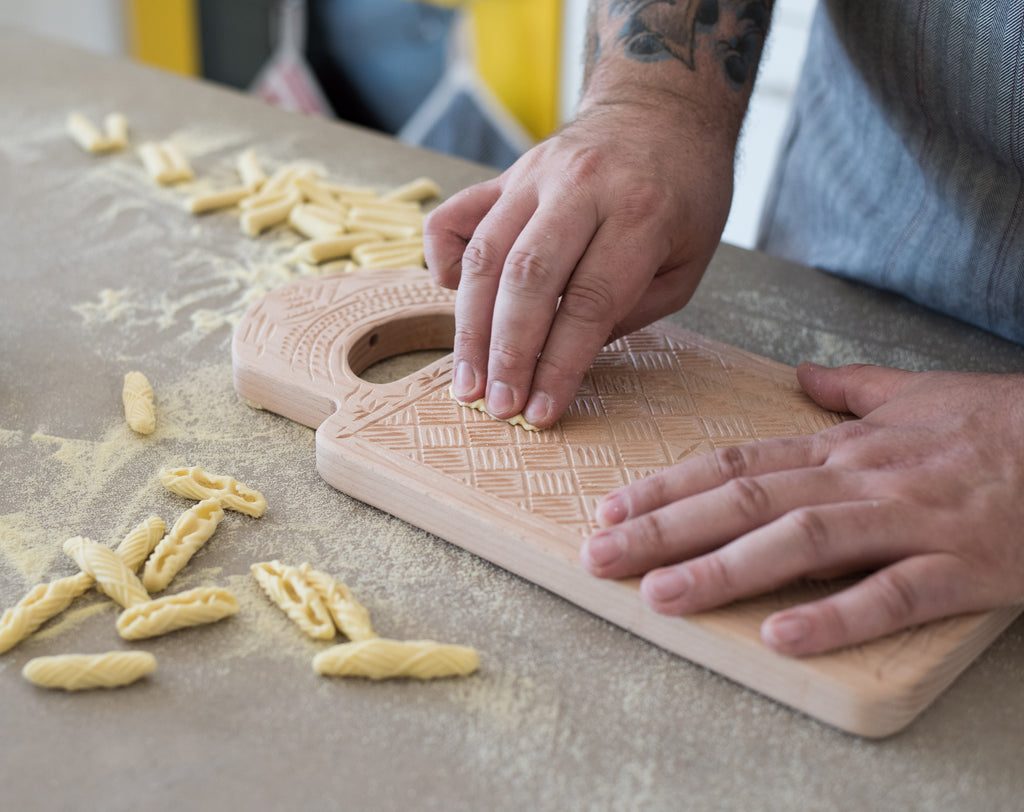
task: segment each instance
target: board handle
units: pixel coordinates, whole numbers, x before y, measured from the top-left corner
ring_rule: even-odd
[[[361,272],[298,280],[269,293],[246,312],[235,329],[232,345],[234,384],[239,395],[253,404],[314,428],[337,411],[345,423],[406,403],[414,389],[422,393],[424,385],[441,387],[451,375],[450,355],[399,380],[380,385],[359,377],[369,366],[393,356],[421,350],[450,349],[453,343],[455,292],[437,286],[423,270],[410,268]]]

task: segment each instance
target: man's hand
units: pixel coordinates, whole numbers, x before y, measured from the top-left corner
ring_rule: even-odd
[[[861,417],[809,437],[774,440],[721,451],[680,464],[608,495],[597,508],[602,528],[582,547],[582,561],[593,575],[614,578],[645,573],[640,589],[646,602],[659,613],[684,615],[769,591],[798,578],[870,572],[852,586],[824,599],[778,612],[763,621],[762,638],[773,650],[792,655],[812,654],[860,642],[933,619],[1024,602],[1024,376],[916,372],[860,365],[831,369],[805,364],[797,371],[801,385],[819,405]]]
[[[570,403],[589,365],[604,343],[679,309],[689,300],[718,243],[727,216],[732,194],[733,148],[731,141],[701,135],[701,124],[688,120],[679,98],[648,94],[647,101],[594,105],[562,131],[533,149],[502,175],[453,197],[429,215],[424,234],[428,268],[440,285],[457,289],[453,393],[463,402],[485,397],[489,412],[503,419],[525,411],[525,420],[542,428],[554,422]]]

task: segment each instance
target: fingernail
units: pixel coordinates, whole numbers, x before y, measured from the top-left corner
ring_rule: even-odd
[[[598,503],[596,510],[596,517],[599,524],[604,527],[621,523],[628,517],[628,506],[625,499],[618,494],[613,493],[606,496]]]
[[[584,556],[594,565],[602,568],[610,566],[622,558],[625,546],[625,542],[619,533],[609,533],[592,536],[585,544],[583,550]]]
[[[799,615],[789,615],[767,620],[762,631],[762,635],[767,643],[771,645],[791,645],[799,642],[807,636],[809,629],[806,619]]]
[[[553,401],[549,396],[542,392],[536,392],[530,398],[524,411],[524,419],[529,423],[535,425],[546,422],[553,407]]]
[[[476,385],[476,375],[471,365],[465,361],[460,361],[456,367],[453,379],[453,390],[456,397],[460,400],[468,400],[472,395]]]
[[[667,569],[658,572],[650,573],[643,579],[645,590],[648,596],[659,603],[669,603],[682,597],[693,585],[692,577],[686,569]]]
[[[512,409],[514,402],[514,397],[511,388],[499,381],[492,381],[488,386],[486,403],[488,411],[494,414],[502,414],[506,413]]]

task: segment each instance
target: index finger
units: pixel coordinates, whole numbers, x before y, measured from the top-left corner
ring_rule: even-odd
[[[501,193],[499,179],[493,179],[468,188],[451,197],[428,214],[424,223],[423,240],[426,264],[434,280],[443,287],[454,289],[458,287],[462,270],[462,258],[469,241],[481,221],[497,200]]]

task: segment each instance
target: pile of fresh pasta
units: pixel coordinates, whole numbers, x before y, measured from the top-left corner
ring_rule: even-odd
[[[79,597],[94,588],[122,607],[114,626],[123,640],[136,641],[223,620],[240,611],[236,597],[226,587],[201,587],[157,597],[214,534],[228,510],[259,519],[268,507],[263,495],[230,476],[210,474],[196,466],[161,471],[159,480],[170,491],[197,503],[182,512],[169,531],[160,516],[148,516],[113,548],[84,537],[69,538],[62,547],[79,572],[35,587],[0,616],[0,655],[8,651],[65,610]],[[290,259],[329,271],[353,271],[361,268],[423,266],[423,203],[441,194],[437,183],[422,177],[380,196],[373,189],[335,184],[301,163],[283,165],[268,177],[254,150],[242,151],[236,162],[239,184],[186,199],[185,208],[194,214],[232,208],[238,211],[242,230],[253,238],[276,226],[286,224],[305,238],[295,249]],[[315,640],[333,640],[340,631],[349,641],[320,651],[312,661],[317,674],[379,678],[407,677],[422,679],[471,674],[480,666],[476,649],[426,640],[405,641],[381,638],[373,630],[368,611],[355,599],[348,587],[309,565],[291,566],[274,561],[253,564],[250,571],[264,592],[298,627]],[[23,668],[25,678],[41,687],[75,690],[127,686],[154,671],[158,663],[151,653],[139,650],[119,650],[96,654],[69,653],[30,659]],[[109,114],[100,128],[79,112],[69,115],[68,134],[88,153],[108,153],[129,148],[128,121],[122,113]],[[121,394],[126,424],[139,435],[152,435],[158,425],[153,387],[143,373],[132,370],[125,375]],[[147,173],[157,184],[170,185],[194,179],[187,156],[171,141],[141,143],[137,152]]]
[[[372,188],[338,183],[323,177],[319,171],[300,162],[284,164],[268,175],[256,151],[249,148],[238,155],[235,164],[239,182],[221,189],[187,197],[184,208],[196,215],[228,209],[238,212],[242,232],[254,238],[277,226],[287,225],[304,239],[287,259],[330,272],[389,267],[424,267],[423,238],[424,204],[438,197],[442,191],[436,181],[421,177],[381,194]],[[106,153],[129,148],[127,117],[118,112],[107,115],[102,130],[79,112],[69,115],[67,126],[69,134],[86,152]],[[175,185],[195,178],[187,155],[171,141],[142,143],[136,151],[148,176],[159,185]]]

